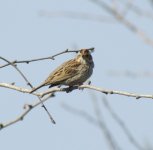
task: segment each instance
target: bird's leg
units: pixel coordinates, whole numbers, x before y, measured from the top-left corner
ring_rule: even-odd
[[[80,84],[78,85],[77,85],[79,90],[82,90],[83,92],[83,88],[79,87],[84,84]]]
[[[68,93],[76,89],[83,90],[83,88],[79,87],[84,84],[82,83],[81,83],[73,86],[69,86],[68,88],[65,88],[66,92]]]
[[[82,83],[78,85],[77,85],[79,90],[83,90],[85,88],[79,87],[84,84]],[[90,79],[89,81],[88,79],[87,84],[90,85],[91,83]]]
[[[70,87],[66,88],[66,93],[67,93],[71,92],[74,88],[74,86],[68,86]]]

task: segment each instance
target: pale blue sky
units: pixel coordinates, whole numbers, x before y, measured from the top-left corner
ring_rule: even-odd
[[[87,0],[79,0],[75,1],[65,0],[6,0],[4,1],[0,0],[0,16],[1,20],[0,27],[0,55],[10,60],[18,60],[43,57],[52,55],[68,48],[73,48],[76,44],[78,48],[96,47],[93,55],[95,66],[94,73],[91,79],[93,85],[105,88],[147,94],[153,94],[152,86],[153,84],[152,78],[133,78],[120,77],[116,78],[108,75],[107,72],[111,70],[117,70],[124,71],[128,70],[135,71],[147,71],[152,72],[153,57],[153,47],[147,45],[136,35],[131,32],[123,25],[118,23],[96,22],[62,18],[40,16],[39,12],[43,10],[48,11],[70,11],[95,13],[109,16],[98,7]],[[12,149],[17,150],[31,150],[35,149],[40,150],[44,149],[48,150],[52,149],[57,150],[86,150],[84,149],[93,150],[108,149],[105,139],[98,128],[79,117],[67,112],[61,107],[61,103],[66,103],[74,107],[85,111],[94,116],[92,102],[88,90],[82,91],[74,91],[68,94],[64,93],[57,93],[55,98],[47,101],[46,106],[52,114],[57,123],[56,125],[50,124],[49,120],[43,109],[39,107],[31,111],[23,122],[18,123],[5,129],[0,132],[1,149],[8,150]],[[132,98],[114,95],[107,96],[109,102],[116,112],[124,121],[139,143],[144,145],[148,142],[153,145],[153,108],[153,100],[142,99],[138,101]],[[0,122],[6,122],[14,118],[23,111],[22,108],[25,103],[32,103],[37,99],[33,96],[2,88],[1,88],[0,113]],[[41,83],[56,66],[68,59],[74,57],[74,54],[68,54],[57,57],[55,61],[46,61],[31,63],[29,65],[23,64],[18,66],[35,86]],[[129,142],[118,125],[111,119],[107,111],[103,109],[103,116],[109,128],[117,141],[124,150],[135,150],[135,148],[129,144]],[[19,86],[26,87],[25,82],[11,66],[0,70],[0,82],[5,82],[9,83],[14,82]],[[128,17],[131,20],[150,35],[153,34],[152,22],[149,19],[139,18],[131,13]],[[150,10],[152,8],[143,1],[138,1],[140,7]],[[99,100],[102,96],[102,94],[95,92]]]

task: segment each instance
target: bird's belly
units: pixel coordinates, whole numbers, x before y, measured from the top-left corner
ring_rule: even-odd
[[[82,67],[78,73],[79,74],[74,75],[72,78],[68,79],[65,83],[65,85],[69,85],[70,86],[83,84],[92,74],[93,70],[93,68],[88,67],[90,66],[85,66],[83,67]]]

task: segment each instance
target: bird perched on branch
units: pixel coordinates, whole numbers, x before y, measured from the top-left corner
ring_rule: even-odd
[[[72,87],[76,85],[80,85],[84,83],[92,74],[93,73],[94,63],[91,54],[90,50],[86,49],[81,49],[78,53],[75,58],[65,62],[65,63],[62,64],[54,70],[42,84],[37,87],[33,89],[32,89],[30,93],[34,92],[35,91],[44,86],[49,86],[49,88],[54,86],[61,85],[66,85],[70,87]]]

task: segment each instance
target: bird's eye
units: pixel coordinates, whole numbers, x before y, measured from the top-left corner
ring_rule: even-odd
[[[86,55],[84,56],[88,59],[91,59],[91,55]]]
[[[85,50],[84,53],[85,55],[89,55],[89,51],[87,50]]]
[[[81,49],[80,52],[81,53],[85,55],[89,53],[89,51],[85,49]]]

